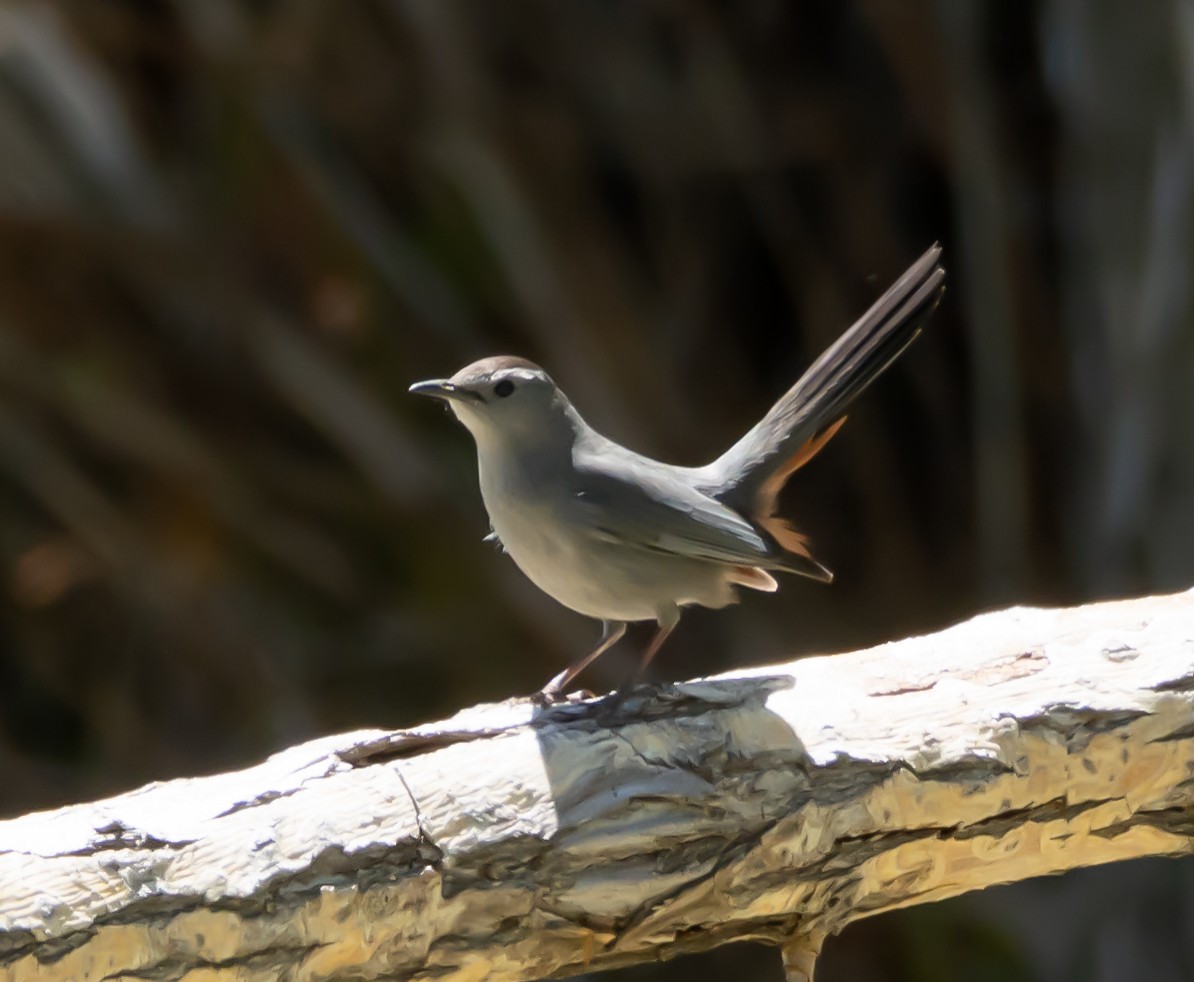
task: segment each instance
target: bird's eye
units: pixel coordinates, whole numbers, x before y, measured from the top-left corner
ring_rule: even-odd
[[[507,397],[514,392],[515,386],[513,382],[508,379],[502,379],[496,383],[493,390],[495,395],[501,398]]]

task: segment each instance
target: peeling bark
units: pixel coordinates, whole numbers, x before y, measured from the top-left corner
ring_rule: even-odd
[[[348,979],[375,978],[526,979],[629,964],[751,938],[781,945],[789,979],[809,979],[824,936],[861,917],[993,885],[1131,857],[1188,854],[1194,827],[1194,592],[1060,610],[1013,609],[983,616],[940,633],[855,652],[638,692],[618,706],[608,699],[541,710],[524,701],[475,707],[446,722],[400,732],[367,731],[312,741],[240,772],[152,785],[118,797],[0,823],[0,979]]]

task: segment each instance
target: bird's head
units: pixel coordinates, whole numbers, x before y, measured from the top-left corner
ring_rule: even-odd
[[[502,355],[485,358],[467,365],[448,379],[434,379],[416,383],[409,388],[410,392],[442,399],[461,423],[471,432],[481,450],[493,445],[510,444],[528,445],[572,433],[575,413],[549,375],[537,365],[520,357]]]

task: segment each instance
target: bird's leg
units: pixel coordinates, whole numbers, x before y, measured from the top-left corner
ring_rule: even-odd
[[[603,621],[602,637],[596,647],[588,654],[549,681],[537,695],[547,703],[559,701],[565,687],[590,664],[611,647],[624,635],[627,625],[623,622]]]
[[[646,648],[637,669],[630,678],[619,687],[619,696],[626,695],[643,674],[679,621],[679,612],[673,607],[668,611],[661,613],[658,619],[658,627]]]

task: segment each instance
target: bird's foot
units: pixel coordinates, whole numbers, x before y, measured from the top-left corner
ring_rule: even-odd
[[[595,697],[594,693],[586,689],[582,689],[566,694],[562,692],[562,687],[569,680],[564,672],[552,679],[540,690],[529,697],[533,703],[542,707],[564,704],[578,704]]]

